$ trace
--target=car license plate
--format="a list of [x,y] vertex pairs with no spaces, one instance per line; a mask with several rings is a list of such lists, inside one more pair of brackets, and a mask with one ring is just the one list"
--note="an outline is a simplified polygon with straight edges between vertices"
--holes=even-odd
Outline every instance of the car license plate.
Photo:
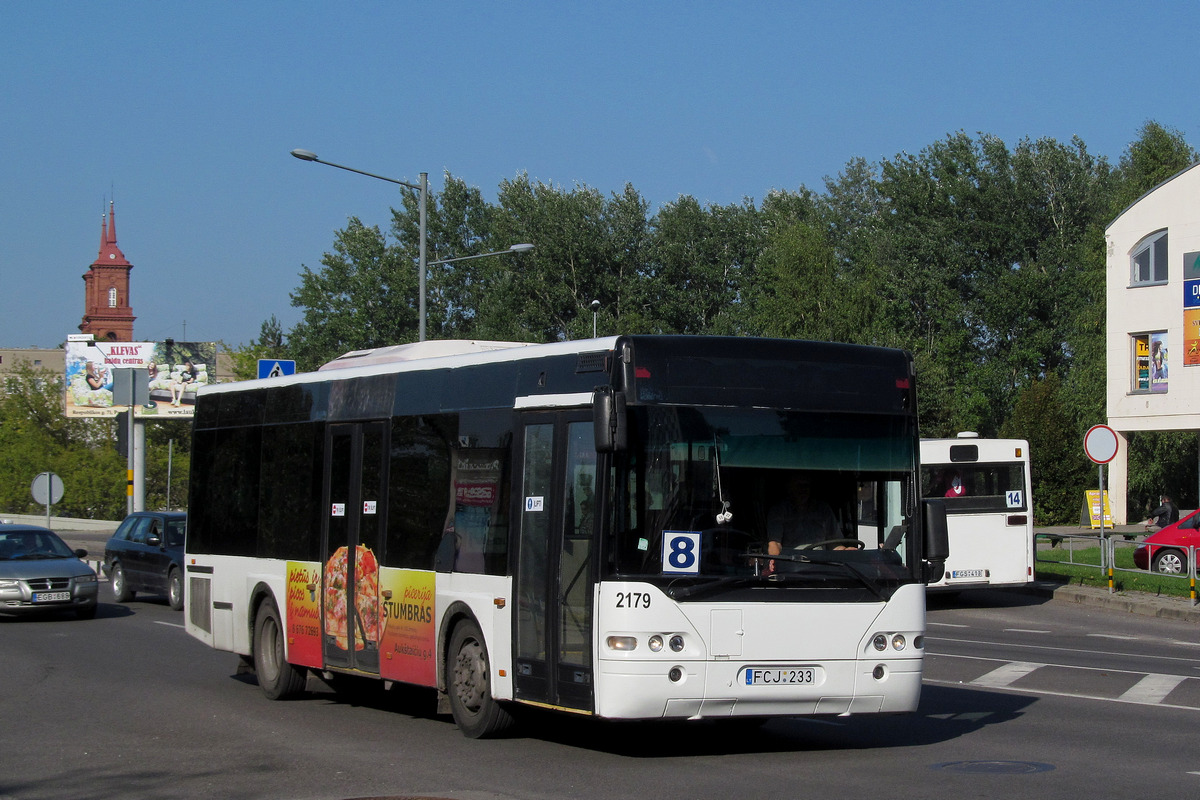
[[32,602],[36,603],[45,602],[56,602],[69,601],[71,598],[70,592],[64,591],[58,592],[37,592],[32,594]]
[[980,569],[974,569],[970,570],[954,570],[950,573],[952,578],[980,578],[984,577],[984,570]]
[[744,683],[749,686],[770,685],[813,685],[816,681],[816,669],[811,667],[757,668],[749,667],[744,670]]

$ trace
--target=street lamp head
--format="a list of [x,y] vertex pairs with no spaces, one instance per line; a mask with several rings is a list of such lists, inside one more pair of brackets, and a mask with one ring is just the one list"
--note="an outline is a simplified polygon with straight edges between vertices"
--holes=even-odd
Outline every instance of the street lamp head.
[[593,313],[599,312],[598,311],[601,306],[601,302],[598,300],[593,300],[590,305]]
[[301,160],[314,162],[319,160],[317,155],[313,152],[301,149],[293,149],[290,154]]
[[535,248],[535,244],[525,243],[514,244],[509,247],[509,251],[516,253],[520,253],[527,252]]

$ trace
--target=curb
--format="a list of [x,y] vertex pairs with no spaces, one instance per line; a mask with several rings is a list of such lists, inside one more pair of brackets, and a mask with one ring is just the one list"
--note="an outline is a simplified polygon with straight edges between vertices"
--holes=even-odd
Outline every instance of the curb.
[[1135,592],[1121,592],[1111,593],[1106,589],[1096,587],[1078,586],[1043,580],[1028,585],[1021,591],[1046,598],[1156,618],[1200,623],[1200,606],[1193,606],[1190,599],[1158,596]]

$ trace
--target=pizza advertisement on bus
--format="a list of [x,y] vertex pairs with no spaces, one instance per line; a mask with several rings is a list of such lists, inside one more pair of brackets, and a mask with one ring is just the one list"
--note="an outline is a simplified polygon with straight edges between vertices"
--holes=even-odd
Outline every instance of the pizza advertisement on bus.
[[360,545],[355,547],[353,615],[349,613],[349,548],[339,547],[325,564],[323,591],[325,633],[326,639],[340,650],[377,650],[379,642],[379,568],[374,553],[367,547]]
[[384,569],[380,575],[383,622],[380,671],[381,677],[425,686],[436,686],[435,584],[435,573],[422,571]]
[[288,660],[294,663],[317,668],[322,666],[320,614],[318,595],[321,577],[321,567],[319,563],[309,562],[287,561],[286,620],[288,640]]

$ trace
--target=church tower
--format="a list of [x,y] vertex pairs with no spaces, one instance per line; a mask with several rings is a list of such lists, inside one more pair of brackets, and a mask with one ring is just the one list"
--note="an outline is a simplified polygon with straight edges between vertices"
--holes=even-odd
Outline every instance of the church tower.
[[133,341],[133,324],[135,319],[130,303],[130,272],[132,267],[118,247],[115,230],[115,204],[111,201],[107,219],[102,216],[102,229],[99,255],[91,265],[89,271],[82,276],[85,283],[85,314],[79,328],[81,332],[93,334],[96,341],[111,341],[128,342]]

